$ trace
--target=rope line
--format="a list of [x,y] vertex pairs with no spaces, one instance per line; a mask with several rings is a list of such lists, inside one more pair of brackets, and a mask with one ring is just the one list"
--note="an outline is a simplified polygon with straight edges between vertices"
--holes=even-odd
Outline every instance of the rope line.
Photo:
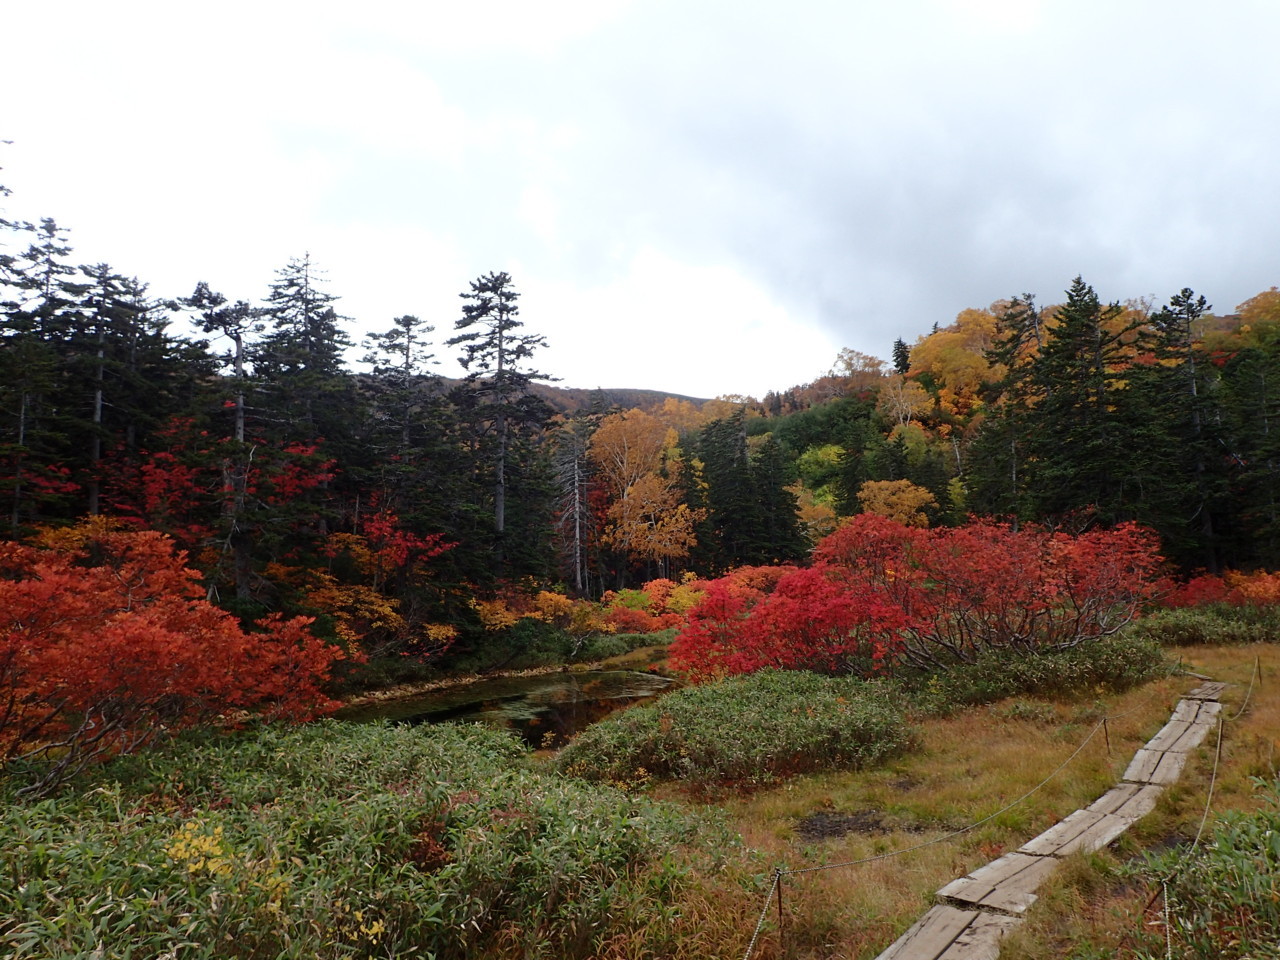
[[765,922],[773,898],[781,879],[782,871],[775,869],[773,882],[761,913],[753,935],[742,960],[750,960]]
[[[773,882],[743,960],[751,960],[774,897],[784,876],[793,876],[855,866],[889,859],[945,842],[972,831],[1020,805],[1038,792],[1074,761],[1100,730],[1105,730],[1107,721],[1123,718],[1144,708],[1160,694],[1153,693],[1131,709],[1118,714],[1109,714],[1100,719],[1073,752],[1041,782],[1013,801],[986,817],[945,835],[904,848],[868,857],[805,868],[793,869],[775,868]],[[1165,900],[1166,936],[1169,952],[1172,948],[1167,885],[1189,861],[1200,842],[1209,817],[1221,758],[1224,723],[1225,718],[1220,716],[1215,757],[1205,807],[1194,842],[1168,876],[1159,881],[1160,885],[1143,910],[1143,915],[1163,892]],[[1246,710],[1260,672],[1260,660],[1256,657],[1254,670],[1241,710],[1230,721],[1238,720]],[[1179,662],[1173,666],[1163,679],[1167,679],[1183,668]]]
[[1240,709],[1230,720],[1233,722],[1241,717],[1247,709],[1255,686],[1255,682],[1260,678],[1260,657],[1255,655],[1255,663],[1254,668],[1244,700]]
[[1188,856],[1198,848],[1210,814],[1222,752],[1223,733],[1225,725],[1224,718],[1219,716],[1218,731],[1214,763],[1207,793],[1204,811],[1194,840]]

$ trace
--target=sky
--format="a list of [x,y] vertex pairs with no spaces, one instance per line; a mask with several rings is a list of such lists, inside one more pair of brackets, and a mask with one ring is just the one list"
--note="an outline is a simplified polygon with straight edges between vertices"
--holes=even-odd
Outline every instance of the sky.
[[1223,312],[1280,282],[1280,59],[1274,52],[1280,9],[1272,0],[789,0],[458,0],[200,3],[63,0],[4,5],[0,56],[0,181],[14,192],[3,204],[8,217],[53,217],[69,230],[78,263],[108,263],[166,297],[186,296],[202,279],[232,299],[260,300],[288,260],[310,253],[356,338],[411,313],[434,325],[441,374],[456,375],[456,348],[445,347],[471,281],[495,270],[511,274],[526,331],[548,340],[535,365],[573,387],[650,388],[698,397],[778,391],[825,374],[843,347],[887,358],[896,337],[910,343],[963,310],[1027,291],[1052,304],[1079,274],[1106,300],[1167,297],[1189,286]]

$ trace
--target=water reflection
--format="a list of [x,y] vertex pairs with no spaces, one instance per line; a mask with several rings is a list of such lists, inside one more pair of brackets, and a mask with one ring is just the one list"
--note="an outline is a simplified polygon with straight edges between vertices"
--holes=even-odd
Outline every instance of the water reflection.
[[476,721],[515,730],[533,748],[559,747],[580,730],[619,709],[671,689],[677,682],[665,677],[630,671],[592,671],[484,680],[463,686],[436,690],[416,697],[346,709],[339,713],[340,718],[359,721],[385,718],[410,724],[452,721]]

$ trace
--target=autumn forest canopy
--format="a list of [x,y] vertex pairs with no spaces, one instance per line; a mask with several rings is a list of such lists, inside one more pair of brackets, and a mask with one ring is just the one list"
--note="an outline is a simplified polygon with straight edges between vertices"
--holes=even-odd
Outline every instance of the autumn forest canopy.
[[[885,518],[909,530],[961,528],[974,519],[1059,534],[1088,535],[1129,523],[1154,532],[1174,572],[1246,570],[1280,565],[1280,291],[1271,288],[1224,315],[1189,289],[1165,302],[1110,301],[1077,277],[1057,304],[1023,294],[947,319],[923,318],[920,338],[886,345],[889,362],[847,349],[814,381],[758,398],[736,396],[701,402],[671,396],[628,408],[600,392],[571,403],[538,368],[554,347],[519,320],[518,279],[500,272],[464,280],[456,317],[358,318],[375,332],[357,343],[322,270],[305,254],[263,280],[266,293],[215,290],[199,280],[180,301],[155,298],[143,282],[106,264],[78,265],[65,230],[47,218],[36,224],[0,220],[0,513],[10,541],[24,544],[92,517],[111,522],[100,530],[159,531],[184,553],[205,600],[248,626],[269,617],[310,617],[314,633],[355,655],[498,663],[521,643],[522,618],[566,627],[578,601],[611,601],[613,613],[579,619],[578,632],[655,627],[689,609],[692,599],[663,608],[673,589],[693,590],[740,567],[804,566],[817,545],[859,514]],[[443,353],[459,358],[467,377],[448,381],[433,372],[433,359]]]

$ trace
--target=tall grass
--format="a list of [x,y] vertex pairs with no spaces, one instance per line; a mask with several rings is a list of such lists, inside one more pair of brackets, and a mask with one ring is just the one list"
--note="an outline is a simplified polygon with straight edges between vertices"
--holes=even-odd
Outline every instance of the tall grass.
[[1280,955],[1280,785],[1273,781],[1262,785],[1269,808],[1250,815],[1231,812],[1218,821],[1203,846],[1190,858],[1180,849],[1150,858],[1140,872],[1150,883],[1158,883],[1168,876],[1169,911],[1174,925],[1172,933],[1181,957],[1203,960],[1233,960]]
[[503,734],[477,727],[399,728],[327,722],[293,730],[267,728],[231,739],[195,738],[113,764],[75,793],[36,803],[6,803],[0,821],[0,954],[24,958],[75,956],[221,958],[432,956],[588,957],[606,940],[670,936],[660,919],[681,890],[690,867],[685,845],[699,839],[702,849],[733,850],[727,836],[704,816],[625,795],[618,790],[539,774],[526,768],[523,750]]
[[941,714],[965,706],[983,704],[1023,694],[1054,697],[1070,697],[1103,691],[1122,692],[1169,673],[1170,666],[1157,643],[1145,636],[1123,634],[1115,637],[1092,641],[1062,650],[1041,651],[1017,656],[1004,652],[984,653],[972,664],[957,664],[945,670],[901,678],[914,711]]
[[1280,606],[1213,604],[1160,610],[1145,617],[1130,628],[1132,635],[1170,646],[1280,642]]
[[905,750],[911,742],[910,732],[884,685],[848,678],[824,678],[810,673],[770,670],[676,691],[666,695],[655,705],[631,708],[587,729],[559,755],[557,768],[570,775],[593,780],[635,784],[651,778],[680,780],[700,784],[734,782],[754,785],[810,770],[866,766]]

